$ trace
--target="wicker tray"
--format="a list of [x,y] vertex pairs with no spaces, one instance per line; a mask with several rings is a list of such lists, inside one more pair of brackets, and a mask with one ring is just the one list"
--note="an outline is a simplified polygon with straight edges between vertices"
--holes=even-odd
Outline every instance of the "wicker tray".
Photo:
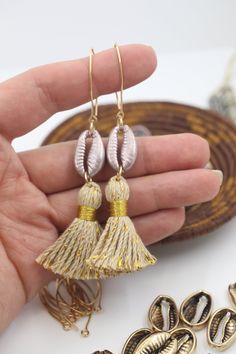
[[[224,181],[220,192],[216,198],[210,202],[197,205],[187,208],[186,215],[186,221],[182,229],[170,237],[171,240],[178,240],[199,235],[205,234],[221,225],[236,215],[236,126],[212,112],[194,107],[185,105],[165,102],[137,102],[124,105],[125,115],[125,122],[131,126],[136,126],[136,131],[145,134],[149,130],[152,135],[158,135],[187,132],[193,132],[207,139],[210,145],[211,151],[211,162],[214,169],[221,169],[224,174]],[[48,137],[44,140],[43,145],[55,143],[70,140],[77,139],[81,131],[87,128],[87,120],[89,112],[85,111],[68,119],[50,133]],[[99,123],[99,131],[103,136],[107,136],[114,125],[114,119],[116,111],[115,106],[107,105],[100,107],[99,111],[101,119]],[[144,127],[148,128],[146,132]]]

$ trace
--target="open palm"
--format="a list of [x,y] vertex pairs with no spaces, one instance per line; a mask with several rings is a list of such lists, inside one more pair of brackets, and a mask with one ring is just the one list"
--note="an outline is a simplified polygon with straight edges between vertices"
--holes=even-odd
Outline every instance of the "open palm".
[[[36,127],[56,112],[74,107],[86,102],[89,96],[88,81],[88,58],[80,60],[53,64],[34,69],[0,84],[0,244],[0,329],[5,328],[16,315],[23,305],[37,293],[41,286],[48,282],[52,275],[37,264],[34,259],[59,236],[76,215],[76,199],[78,188],[83,182],[73,167],[73,158],[75,147],[75,142],[62,143],[16,154],[11,145],[12,139],[22,135]],[[221,172],[203,169],[209,158],[209,148],[207,142],[200,137],[190,134],[179,135],[143,138],[138,139],[139,155],[134,167],[127,175],[131,191],[129,213],[145,243],[150,244],[170,235],[179,229],[184,221],[184,206],[209,200],[217,194],[221,183]],[[148,77],[154,71],[156,64],[155,54],[151,48],[143,45],[130,45],[120,47],[124,66],[125,88],[135,85]],[[94,56],[94,79],[96,96],[116,91],[119,87],[119,73],[115,51],[111,49]],[[106,166],[97,178],[102,187],[113,172]],[[105,221],[106,213],[101,207],[99,218],[101,223]]]

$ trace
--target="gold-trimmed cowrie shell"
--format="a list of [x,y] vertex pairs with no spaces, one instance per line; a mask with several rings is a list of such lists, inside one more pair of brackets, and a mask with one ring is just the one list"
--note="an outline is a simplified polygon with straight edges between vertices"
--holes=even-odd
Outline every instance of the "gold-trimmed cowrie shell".
[[111,354],[113,353],[107,350],[102,350],[104,351],[97,351],[92,354]]
[[224,350],[230,346],[236,339],[236,313],[233,309],[229,308],[223,308],[216,311],[212,316],[209,323],[207,336],[209,345],[220,350]]
[[148,319],[151,327],[156,331],[163,331],[167,332],[171,331],[176,328],[179,322],[179,317],[177,307],[174,300],[170,297],[165,295],[160,295],[154,300],[149,309],[148,315]]
[[229,293],[231,300],[232,303],[235,308],[236,304],[236,283],[232,283],[234,284],[230,284],[228,288]]
[[140,342],[142,341],[146,338],[152,334],[151,330],[147,328],[142,328],[138,330],[137,330],[130,335],[126,341],[121,354],[133,354],[135,349],[136,349]]
[[171,334],[167,332],[157,332],[152,334],[142,341],[141,342],[135,350],[133,354],[176,354],[177,350],[177,343],[178,345],[177,339],[171,339]]
[[189,329],[187,328],[177,328],[171,332],[171,339],[176,339],[177,341],[177,350],[176,354],[192,354],[195,352],[197,343],[196,335]]
[[180,311],[180,318],[184,323],[190,327],[194,328],[195,330],[202,329],[207,323],[210,317],[212,308],[212,300],[211,295],[202,290],[194,293],[184,300],[181,306]]

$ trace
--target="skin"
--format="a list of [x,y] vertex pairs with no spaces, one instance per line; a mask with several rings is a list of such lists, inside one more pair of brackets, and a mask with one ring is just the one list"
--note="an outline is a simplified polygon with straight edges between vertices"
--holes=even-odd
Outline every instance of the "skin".
[[[56,112],[72,108],[89,101],[88,58],[79,60],[52,64],[30,70],[18,76],[0,84],[0,258],[0,330],[6,328],[25,304],[35,296],[41,287],[51,279],[52,275],[37,264],[34,259],[58,237],[76,215],[76,203],[78,188],[84,183],[73,168],[73,161],[75,142],[66,142],[16,154],[11,145],[11,140],[30,131],[46,120]],[[206,141],[199,137],[191,134],[179,135],[142,138],[138,139],[139,151],[138,159],[130,172],[126,174],[131,190],[129,212],[139,233],[146,244],[154,243],[170,235],[179,229],[184,221],[184,206],[211,200],[218,193],[221,181],[217,173],[203,169],[209,159],[209,147]],[[151,47],[140,45],[128,45],[120,47],[124,70],[125,88],[135,85],[149,77],[156,68],[156,55]],[[116,54],[114,48],[94,55],[94,95],[98,96],[119,90],[120,80]],[[107,179],[115,173],[106,165],[104,169],[96,178],[104,189]],[[104,206],[99,213],[100,222],[104,222],[107,215]]]

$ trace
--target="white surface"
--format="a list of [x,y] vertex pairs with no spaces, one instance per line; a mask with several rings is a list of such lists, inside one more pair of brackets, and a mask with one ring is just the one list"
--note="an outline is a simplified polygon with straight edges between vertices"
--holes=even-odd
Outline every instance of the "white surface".
[[[1,353],[8,354],[22,353],[27,354],[55,353],[60,354],[68,353],[73,354],[90,354],[96,350],[109,349],[116,354],[120,353],[122,344],[131,332],[139,328],[147,326],[147,311],[154,298],[159,294],[167,294],[173,297],[179,306],[184,298],[194,291],[204,289],[213,294],[214,308],[216,309],[230,304],[227,293],[228,284],[235,281],[235,237],[236,219],[226,224],[217,231],[212,233],[205,237],[185,242],[171,244],[163,246],[157,245],[152,250],[158,255],[159,261],[158,265],[135,274],[124,276],[104,282],[104,291],[103,312],[94,316],[90,326],[91,334],[88,338],[81,338],[77,331],[64,332],[56,322],[48,316],[37,299],[26,306],[24,310],[11,326],[2,336],[0,342]],[[199,340],[197,353],[201,354],[216,353],[209,349],[206,343],[205,329],[197,334]],[[235,344],[227,353],[235,354]]]
[[235,45],[235,22],[236,4],[234,0],[146,0],[105,0],[93,1],[71,0],[0,0],[0,15],[1,71],[6,64],[13,67],[17,65],[26,67],[41,64],[50,61],[55,61],[84,56],[90,46],[94,46],[98,50],[111,46],[114,42],[127,43],[143,42],[155,46],[159,53],[187,50],[205,49]]
[[[139,100],[173,100],[206,107],[209,94],[219,85],[223,76],[226,63],[235,44],[235,21],[236,5],[235,1],[208,0],[204,1],[141,1],[137,0],[114,2],[101,0],[95,3],[76,1],[30,1],[2,0],[0,15],[0,36],[1,42],[0,79],[4,79],[28,67],[50,61],[68,59],[86,55],[89,47],[93,46],[98,50],[110,46],[114,43],[142,42],[150,44],[159,52],[159,69],[152,78],[135,88],[127,90],[124,97],[126,101]],[[140,327],[147,326],[147,310],[153,299],[159,294],[168,294],[175,298],[178,306],[187,295],[198,289],[206,289],[214,295],[214,308],[229,305],[227,294],[228,283],[235,281],[235,241],[236,219],[205,237],[181,243],[155,246],[155,251],[159,259],[158,265],[142,272],[105,281],[104,288],[103,312],[94,317],[90,326],[91,334],[89,338],[83,340],[77,332],[64,332],[56,322],[48,316],[37,299],[27,305],[18,317],[0,337],[0,353],[9,354],[48,354],[54,352],[58,354],[90,354],[95,350],[108,348],[115,354],[119,353],[125,340],[132,331]],[[17,151],[36,147],[51,128],[57,125],[72,112],[66,112],[56,115],[31,133],[15,141],[14,145]],[[203,354],[216,353],[206,345],[205,330],[198,333],[199,342],[197,352]],[[114,96],[107,96],[100,102],[114,102]],[[235,353],[236,344],[226,352],[230,354]]]

